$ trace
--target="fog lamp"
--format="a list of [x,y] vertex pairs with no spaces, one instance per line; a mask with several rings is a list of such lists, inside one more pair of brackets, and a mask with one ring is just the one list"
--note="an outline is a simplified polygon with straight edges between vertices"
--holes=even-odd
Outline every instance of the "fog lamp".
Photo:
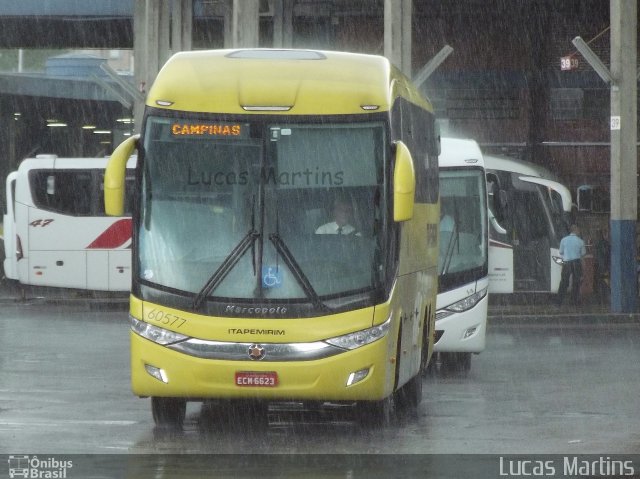
[[464,332],[463,339],[466,339],[470,337],[475,334],[478,328],[477,326],[474,326],[469,328]]
[[168,383],[168,378],[164,370],[148,364],[145,364],[145,368],[146,370],[151,376],[164,383]]
[[367,369],[362,369],[355,372],[350,373],[346,385],[349,386],[361,381],[367,376],[369,372],[369,368],[365,368]]

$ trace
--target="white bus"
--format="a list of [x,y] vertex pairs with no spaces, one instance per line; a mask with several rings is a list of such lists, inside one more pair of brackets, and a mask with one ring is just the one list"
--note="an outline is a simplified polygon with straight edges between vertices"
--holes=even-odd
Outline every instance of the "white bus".
[[472,140],[442,138],[439,160],[439,180],[441,211],[439,244],[440,248],[438,268],[439,282],[437,301],[435,349],[441,368],[464,370],[469,370],[471,363],[471,354],[484,351],[488,300],[488,218],[487,195],[483,156],[477,143]]
[[[127,216],[116,218],[104,215],[103,177],[108,158],[59,158],[54,155],[40,155],[22,161],[17,170],[9,174],[6,181],[6,199],[7,209],[3,219],[5,256],[4,265],[5,277],[25,285],[108,291],[129,291],[131,280],[131,236],[130,199],[127,203]],[[134,158],[129,161],[127,180],[133,185]]]
[[490,218],[489,271],[489,293],[531,293],[536,292],[556,293],[560,284],[561,268],[558,251],[561,238],[567,234],[572,202],[570,190],[560,183],[555,175],[541,166],[507,157],[484,155],[489,197]]

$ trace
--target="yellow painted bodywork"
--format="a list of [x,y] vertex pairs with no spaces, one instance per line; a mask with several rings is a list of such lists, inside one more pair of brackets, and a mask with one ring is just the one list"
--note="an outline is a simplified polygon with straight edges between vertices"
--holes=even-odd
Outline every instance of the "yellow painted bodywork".
[[137,145],[139,135],[133,135],[124,141],[116,148],[111,156],[106,169],[104,179],[104,187],[105,213],[110,216],[123,216],[124,214],[126,164],[130,157],[133,153]]
[[[380,324],[387,320],[389,315],[389,304],[383,304],[376,307],[367,308],[315,318],[290,318],[284,319],[259,317],[245,318],[214,317],[182,311],[160,305],[142,301],[131,295],[130,302],[130,312],[133,317],[159,327],[191,337],[207,340],[269,343],[280,342],[311,342],[338,336]],[[238,334],[231,330],[254,330],[263,332]],[[272,330],[284,331],[284,334],[272,335],[263,331]]]
[[160,71],[146,99],[146,106],[186,112],[205,112],[249,114],[264,114],[264,111],[247,111],[242,107],[290,107],[288,111],[272,112],[293,115],[329,115],[363,113],[362,105],[375,105],[379,108],[371,112],[388,110],[396,97],[400,95],[432,112],[432,106],[408,84],[408,80],[383,57],[370,55],[333,52],[318,52],[327,59],[307,60],[279,58],[262,59],[229,57],[237,50],[210,50],[204,51],[180,52],[171,57]]
[[[259,397],[269,399],[314,399],[333,400],[382,399],[392,392],[395,369],[396,335],[392,329],[385,338],[353,351],[348,351],[332,357],[310,361],[282,362],[256,361],[238,361],[205,359],[187,355],[156,344],[131,331],[131,378],[133,392],[140,396],[156,396],[202,398],[226,398]],[[132,316],[158,326],[192,337],[220,341],[258,343],[268,348],[269,343],[284,342],[289,343],[319,341],[382,323],[390,316],[390,303],[351,312],[312,318],[277,319],[212,317],[185,312],[141,301],[133,296],[130,301]],[[277,371],[279,383],[277,387],[240,387],[235,385],[234,376],[237,371]],[[346,386],[349,373],[370,367],[370,374],[362,381],[350,387]],[[164,370],[169,382],[164,383],[148,374],[144,365],[150,365]],[[284,331],[280,336],[267,333],[272,330]],[[237,335],[236,330],[257,332]],[[168,316],[167,325],[162,322]]]

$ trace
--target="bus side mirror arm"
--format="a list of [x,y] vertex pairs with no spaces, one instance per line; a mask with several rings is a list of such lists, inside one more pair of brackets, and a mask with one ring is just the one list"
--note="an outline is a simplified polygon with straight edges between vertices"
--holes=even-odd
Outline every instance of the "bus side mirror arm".
[[109,216],[124,216],[124,210],[126,165],[130,157],[138,146],[139,135],[132,135],[115,149],[110,158],[105,171],[104,182],[104,193],[105,213]]
[[413,162],[410,151],[403,142],[397,141],[395,144],[395,160],[393,184],[393,198],[394,204],[393,209],[394,217],[394,221],[399,222],[410,220],[413,216],[415,190],[416,180]]

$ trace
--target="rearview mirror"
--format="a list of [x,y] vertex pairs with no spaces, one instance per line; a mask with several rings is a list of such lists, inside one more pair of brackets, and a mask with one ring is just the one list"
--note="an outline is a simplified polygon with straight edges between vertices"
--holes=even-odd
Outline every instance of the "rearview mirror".
[[124,216],[125,187],[126,167],[127,162],[138,145],[139,135],[133,135],[123,142],[115,149],[110,158],[105,171],[104,182],[104,193],[105,213],[109,216]]
[[403,142],[397,141],[395,144],[395,158],[393,194],[394,208],[394,221],[400,222],[410,220],[413,216],[415,188],[416,181],[414,167],[410,151]]

